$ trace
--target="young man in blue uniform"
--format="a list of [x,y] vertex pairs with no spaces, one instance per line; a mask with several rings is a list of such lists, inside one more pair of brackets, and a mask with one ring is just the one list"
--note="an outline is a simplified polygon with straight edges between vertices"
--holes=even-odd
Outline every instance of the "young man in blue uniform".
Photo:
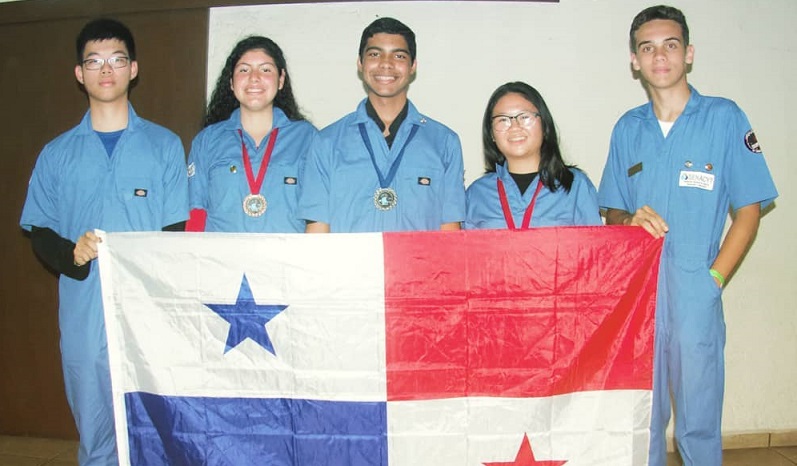
[[369,95],[355,111],[321,131],[313,143],[305,165],[299,204],[299,216],[307,221],[306,232],[350,232],[458,229],[465,216],[464,175],[460,140],[457,135],[447,127],[419,113],[406,96],[417,66],[415,35],[406,25],[392,18],[380,18],[369,25],[362,33],[357,66]]
[[188,197],[184,153],[180,139],[171,131],[138,117],[128,101],[128,89],[138,70],[133,36],[124,25],[114,20],[100,19],[88,23],[77,37],[76,77],[88,95],[89,109],[80,124],[47,144],[39,156],[33,172],[20,222],[22,227],[30,231],[34,251],[59,274],[59,317],[63,371],[67,396],[80,436],[79,461],[81,465],[117,465],[117,461],[106,338],[98,269],[92,262],[97,256],[98,239],[93,230],[113,231],[180,230],[188,217]]
[[[651,101],[624,114],[614,128],[608,159],[599,190],[599,203],[606,211],[607,224],[639,225],[656,237],[665,237],[660,272],[656,322],[656,344],[650,455],[650,465],[666,465],[665,429],[669,421],[671,396],[674,403],[676,441],[685,466],[721,466],[721,420],[724,384],[724,358],[725,330],[720,291],[756,235],[761,211],[778,196],[756,138],[744,113],[731,100],[703,96],[687,83],[686,75],[694,53],[684,15],[673,7],[655,6],[636,15],[630,30],[632,67],[640,74]],[[732,211],[732,224],[725,238],[721,239],[729,207]]]

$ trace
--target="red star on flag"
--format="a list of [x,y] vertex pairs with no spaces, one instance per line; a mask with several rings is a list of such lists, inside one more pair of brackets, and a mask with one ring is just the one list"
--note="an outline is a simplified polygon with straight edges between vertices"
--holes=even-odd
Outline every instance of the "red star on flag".
[[484,466],[563,466],[567,461],[555,460],[536,460],[533,453],[529,440],[526,434],[525,434],[519,450],[514,461],[510,462],[495,462],[483,463]]

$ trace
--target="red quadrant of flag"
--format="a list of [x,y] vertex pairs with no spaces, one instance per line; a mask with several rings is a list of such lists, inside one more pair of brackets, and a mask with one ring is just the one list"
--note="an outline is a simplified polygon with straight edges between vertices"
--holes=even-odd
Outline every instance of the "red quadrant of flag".
[[399,233],[384,235],[387,381],[388,401],[436,399],[475,396],[504,397],[539,397],[591,390],[652,389],[653,342],[657,276],[662,243],[638,227],[570,227],[514,231],[504,230],[455,232],[421,235]]

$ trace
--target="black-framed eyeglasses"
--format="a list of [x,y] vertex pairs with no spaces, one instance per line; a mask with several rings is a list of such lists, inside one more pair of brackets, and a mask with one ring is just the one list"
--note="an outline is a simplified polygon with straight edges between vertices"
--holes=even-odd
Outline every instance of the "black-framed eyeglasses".
[[507,131],[511,128],[513,120],[517,122],[519,126],[526,128],[530,128],[534,126],[541,115],[536,112],[522,112],[513,116],[507,115],[497,115],[492,117],[492,129],[497,132],[503,132]]
[[113,56],[106,59],[100,58],[93,58],[85,59],[82,63],[85,69],[90,70],[100,70],[106,62],[112,69],[119,69],[128,66],[130,59],[126,56]]

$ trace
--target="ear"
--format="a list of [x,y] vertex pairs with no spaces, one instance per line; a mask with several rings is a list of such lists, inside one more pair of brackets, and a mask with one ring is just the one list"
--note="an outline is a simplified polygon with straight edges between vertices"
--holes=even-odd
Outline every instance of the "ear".
[[358,54],[357,61],[357,68],[359,73],[362,73],[363,71],[363,65],[361,59],[361,58]]
[[286,74],[284,68],[281,72],[278,85],[278,89],[281,90],[282,90],[284,85]]
[[77,65],[76,64],[74,72],[75,71],[76,80],[82,85],[84,84],[83,72],[82,67],[81,65]]
[[415,74],[417,67],[417,59],[412,61],[414,62],[413,63],[410,70],[410,75]]
[[634,71],[640,71],[641,68],[637,59],[636,53],[632,52],[630,55],[630,60]]
[[131,70],[130,80],[132,81],[133,80],[137,77],[138,73],[138,66],[137,61],[133,60],[130,64]]
[[694,46],[691,44],[687,46],[686,50],[685,59],[685,63],[690,65],[693,64],[694,56]]

